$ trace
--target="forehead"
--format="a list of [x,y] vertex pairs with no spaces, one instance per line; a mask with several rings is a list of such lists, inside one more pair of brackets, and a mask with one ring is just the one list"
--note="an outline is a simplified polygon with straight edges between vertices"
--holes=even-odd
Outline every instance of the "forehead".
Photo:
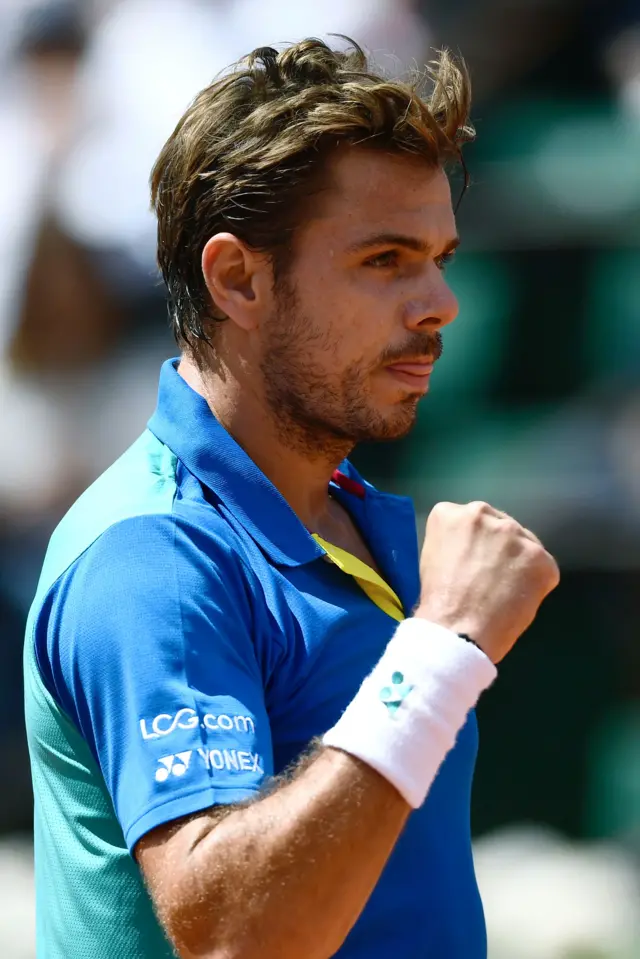
[[367,233],[393,232],[413,234],[431,243],[446,242],[455,236],[456,230],[448,179],[442,168],[434,168],[418,157],[392,155],[359,147],[347,147],[338,151],[328,161],[328,186],[308,226],[316,227],[314,232],[332,233],[347,245]]

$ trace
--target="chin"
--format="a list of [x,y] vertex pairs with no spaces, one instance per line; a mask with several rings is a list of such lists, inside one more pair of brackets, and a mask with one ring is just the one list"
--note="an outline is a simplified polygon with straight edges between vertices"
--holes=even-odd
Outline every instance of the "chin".
[[382,442],[402,439],[410,433],[417,419],[417,405],[415,402],[411,408],[402,410],[401,414],[396,410],[393,415],[372,417],[368,425],[365,436],[360,436],[360,441],[377,442]]

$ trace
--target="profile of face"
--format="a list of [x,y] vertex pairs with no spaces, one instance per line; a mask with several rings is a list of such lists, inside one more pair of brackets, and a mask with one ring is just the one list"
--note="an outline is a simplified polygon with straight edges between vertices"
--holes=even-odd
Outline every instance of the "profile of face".
[[261,364],[266,396],[273,413],[319,444],[332,439],[351,443],[399,438],[407,433],[415,421],[418,402],[427,393],[431,369],[443,350],[440,330],[457,316],[457,300],[445,281],[444,269],[457,243],[449,184],[444,171],[429,169],[423,161],[352,148],[332,162],[332,187],[321,201],[315,215],[298,234],[291,270],[276,287],[274,313],[264,326]]
[[314,453],[348,447],[364,440],[390,440],[407,434],[416,419],[418,401],[427,393],[431,369],[442,351],[441,329],[457,317],[457,302],[444,277],[444,268],[458,242],[448,180],[443,170],[430,168],[419,158],[397,156],[351,146],[331,157],[327,189],[320,194],[315,209],[297,233],[288,271],[270,289],[269,296],[259,294],[262,315],[244,323],[250,345],[242,343],[244,370],[261,381],[261,394],[286,441]]

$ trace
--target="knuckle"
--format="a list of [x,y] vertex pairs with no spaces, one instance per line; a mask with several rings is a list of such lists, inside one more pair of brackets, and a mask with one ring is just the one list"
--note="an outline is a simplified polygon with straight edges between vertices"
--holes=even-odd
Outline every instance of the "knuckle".
[[478,520],[488,515],[491,515],[493,511],[487,502],[482,501],[473,501],[464,506],[465,510],[469,513],[472,518]]
[[529,529],[523,526],[522,528],[524,533],[527,537],[534,542],[542,546],[543,545],[541,541],[538,536]]
[[560,572],[558,564],[554,557],[540,544],[529,540],[529,549],[532,557],[539,572],[541,579],[550,590],[555,588],[558,584],[560,580]]
[[527,538],[518,537],[518,546],[531,575],[544,579],[547,574],[547,565],[546,552],[542,546]]
[[528,551],[533,560],[542,568],[546,568],[547,564],[547,552],[541,544],[527,538],[524,541],[524,546]]
[[509,515],[506,514],[501,524],[504,531],[512,537],[516,538],[521,536],[523,531],[521,524]]
[[551,554],[547,553],[549,573],[549,581],[553,590],[559,583],[561,578],[559,566],[556,560]]

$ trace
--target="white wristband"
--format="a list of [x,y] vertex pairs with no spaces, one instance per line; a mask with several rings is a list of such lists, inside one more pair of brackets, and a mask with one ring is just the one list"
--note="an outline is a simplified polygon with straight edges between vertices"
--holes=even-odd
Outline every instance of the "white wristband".
[[480,649],[446,628],[418,617],[405,620],[400,624],[381,658],[334,727],[324,735],[323,744],[343,750],[361,759],[390,781],[413,808],[422,804],[445,756],[452,747],[469,711],[497,675],[496,667]]

